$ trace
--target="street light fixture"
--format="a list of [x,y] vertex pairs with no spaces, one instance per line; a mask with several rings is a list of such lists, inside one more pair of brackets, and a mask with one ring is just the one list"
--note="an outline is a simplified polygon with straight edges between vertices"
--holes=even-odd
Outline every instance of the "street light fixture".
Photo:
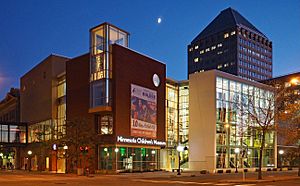
[[290,80],[290,83],[296,85],[298,85],[300,82],[298,78],[294,78]]
[[238,154],[240,153],[240,149],[239,148],[235,148],[234,151],[236,155],[236,164],[235,169],[236,167],[235,173],[238,173]]
[[119,151],[120,150],[116,147],[114,151],[115,151],[116,160],[115,158],[116,162],[116,173],[117,171],[117,154]]
[[184,151],[184,147],[180,145],[178,145],[176,149],[177,149],[178,153],[178,163],[179,161],[178,166],[178,171],[177,175],[181,175],[180,160],[181,162],[180,152],[183,152]]
[[284,150],[279,150],[279,153],[280,155],[284,154]]

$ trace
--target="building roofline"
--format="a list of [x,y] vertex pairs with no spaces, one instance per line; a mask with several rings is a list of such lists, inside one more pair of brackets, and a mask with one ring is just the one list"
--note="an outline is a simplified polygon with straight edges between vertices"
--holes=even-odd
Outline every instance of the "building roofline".
[[298,74],[300,75],[300,71],[296,72],[291,72],[287,74],[280,75],[269,79],[263,80],[264,81],[268,81],[276,79],[278,79],[286,77],[291,76]]
[[128,47],[126,47],[116,43],[113,43],[115,44],[111,44],[114,45],[119,46],[129,50],[140,55],[144,55],[143,56],[155,61],[163,64],[166,65],[165,63],[161,61],[147,55],[140,52],[134,50]]
[[232,74],[217,70],[215,69],[211,69],[213,70],[210,70],[202,72],[191,74],[189,75],[192,76],[193,76],[197,74],[207,73],[211,73],[215,75],[215,76],[219,76],[218,75],[222,77],[228,78],[228,79],[237,81],[241,83],[246,83],[244,84],[250,85],[261,88],[271,90],[275,89],[273,87],[257,81],[249,80],[243,78]]
[[68,57],[57,54],[51,53],[51,54],[47,56],[47,57],[43,59],[37,64],[24,74],[19,78],[21,79],[25,76],[31,72],[46,61],[48,59],[54,56],[54,57],[58,57],[63,58],[70,60],[70,58],[68,58]]
[[90,55],[90,52],[86,52],[86,53],[80,55],[72,58],[67,61],[70,61],[74,59],[76,59],[86,55]]
[[100,24],[89,29],[90,32],[95,29],[99,27],[104,25],[108,25],[116,28],[122,31],[123,32],[124,32],[129,35],[130,35],[130,33],[112,24],[108,22],[104,22]]

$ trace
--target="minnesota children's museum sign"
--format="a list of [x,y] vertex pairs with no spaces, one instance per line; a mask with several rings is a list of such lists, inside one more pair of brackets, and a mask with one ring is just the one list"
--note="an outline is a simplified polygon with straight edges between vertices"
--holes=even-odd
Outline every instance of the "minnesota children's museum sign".
[[137,138],[133,137],[129,137],[129,138],[121,136],[117,136],[117,142],[122,143],[139,144],[149,145],[160,146],[166,146],[166,142],[152,139],[147,139],[139,137]]

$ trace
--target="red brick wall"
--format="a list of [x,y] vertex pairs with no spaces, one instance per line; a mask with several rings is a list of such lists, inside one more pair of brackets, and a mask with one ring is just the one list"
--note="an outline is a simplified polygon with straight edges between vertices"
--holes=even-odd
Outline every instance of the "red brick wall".
[[[157,137],[156,139],[160,140],[165,141],[165,78],[166,68],[165,64],[163,64],[157,61],[145,56],[123,47],[115,44],[116,45],[112,45],[112,51],[113,79],[114,97],[113,101],[114,123],[114,128],[117,135],[130,137],[130,129],[131,95],[131,84],[133,84],[157,91]],[[154,74],[158,75],[160,79],[160,83],[159,87],[155,87],[153,83],[152,78]]]

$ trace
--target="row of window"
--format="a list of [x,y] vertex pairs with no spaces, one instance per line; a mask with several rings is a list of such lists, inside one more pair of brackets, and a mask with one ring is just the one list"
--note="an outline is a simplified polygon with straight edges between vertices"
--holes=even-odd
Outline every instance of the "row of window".
[[269,57],[262,54],[256,52],[250,49],[248,49],[240,45],[239,46],[239,51],[242,51],[247,54],[252,55],[267,61],[270,62],[272,62],[272,58]]
[[246,55],[242,53],[239,53],[239,58],[245,60],[249,61],[256,64],[257,65],[258,65],[265,68],[269,69],[270,72],[272,68],[272,65],[262,61],[258,60],[257,59],[250,56]]
[[250,63],[249,63],[246,61],[239,60],[239,65],[243,67],[245,67],[252,70],[255,70],[261,73],[271,75],[272,73],[268,70],[262,68],[256,65],[254,65]]
[[221,77],[217,77],[216,80],[216,87],[219,89],[228,90],[231,92],[235,92],[240,93],[253,95],[254,93],[256,97],[257,96],[259,95],[259,97],[264,98],[268,97],[272,95],[272,92],[256,87],[247,84],[241,83],[237,81],[230,80],[226,78]]
[[229,63],[221,64],[218,65],[217,68],[218,69],[229,67],[230,64],[231,66],[236,64],[233,62],[232,61],[229,65]]
[[[216,49],[218,47],[219,48],[223,46],[222,43],[218,43],[220,44],[214,45],[205,49],[201,49],[199,52],[200,54],[204,54],[206,52],[212,51]],[[195,45],[194,48],[196,50],[200,47],[197,45]],[[189,50],[190,52],[193,51],[193,47],[192,46]]]
[[[224,36],[225,39],[229,37],[229,33],[225,33]],[[231,36],[236,34],[235,30],[234,32],[233,30],[230,34]]]
[[252,48],[253,49],[261,53],[265,53],[267,55],[271,56],[272,54],[273,53],[269,50],[260,46],[259,44],[256,44],[253,42],[245,40],[239,37],[239,43]]
[[250,76],[257,79],[267,79],[269,78],[265,75],[259,74],[259,73],[248,70],[246,69],[240,68],[238,69],[239,73],[241,73],[247,76],[241,76],[244,77]]
[[256,42],[259,42],[264,45],[268,47],[272,48],[272,43],[265,38],[257,35],[253,33],[250,33],[248,30],[242,29],[243,35],[240,30],[239,32],[239,35],[243,36],[245,38],[251,39]]
[[[225,51],[219,51],[218,50],[217,55],[225,54],[224,53],[228,52],[228,49],[223,50]],[[202,60],[202,58],[200,57],[196,57],[195,59],[194,57],[194,62],[201,62]]]

